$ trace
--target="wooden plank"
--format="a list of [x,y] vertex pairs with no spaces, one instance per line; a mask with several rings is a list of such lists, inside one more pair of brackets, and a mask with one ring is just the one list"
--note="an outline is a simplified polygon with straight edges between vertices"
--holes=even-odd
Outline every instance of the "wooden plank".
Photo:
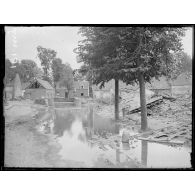
[[184,144],[184,141],[178,140],[173,141],[171,140],[169,141],[168,139],[167,141],[163,140],[158,140],[143,138],[137,138],[140,140],[144,140],[145,141],[158,143],[171,144],[178,144],[179,145]]
[[[159,97],[151,100],[146,104],[147,108],[149,108],[155,105],[159,104],[163,102],[163,97]],[[131,114],[136,113],[141,111],[141,107],[139,107],[134,109],[133,109],[129,111],[127,111],[127,114]]]

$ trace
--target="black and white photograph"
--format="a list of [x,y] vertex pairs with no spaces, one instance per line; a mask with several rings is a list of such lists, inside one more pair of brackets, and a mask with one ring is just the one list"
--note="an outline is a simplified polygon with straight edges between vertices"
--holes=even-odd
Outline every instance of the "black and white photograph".
[[147,169],[192,169],[192,70],[193,48],[193,25],[58,25],[15,25],[8,25],[4,27],[5,35],[5,70],[3,96],[3,115],[5,120],[4,137],[4,168],[18,168],[33,169],[45,168],[80,169],[129,170],[134,169],[138,170]]

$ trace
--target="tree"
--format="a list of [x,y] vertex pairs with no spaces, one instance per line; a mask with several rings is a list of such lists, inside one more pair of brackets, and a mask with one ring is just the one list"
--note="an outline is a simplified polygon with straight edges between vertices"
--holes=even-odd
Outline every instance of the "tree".
[[174,53],[172,56],[172,63],[173,63],[170,71],[168,72],[171,73],[167,76],[173,80],[177,78],[181,73],[185,73],[187,77],[191,75],[192,75],[192,60],[190,56],[186,53],[182,51],[181,51]]
[[[36,77],[41,78],[43,73],[42,72],[42,71],[33,60],[25,59],[17,62],[11,63],[12,62],[8,59],[6,59],[5,62],[5,83],[8,83],[14,80],[16,74],[19,74],[19,76],[22,82],[26,82],[30,81],[33,77]],[[12,68],[13,67],[15,68]]]
[[54,59],[56,56],[57,52],[51,49],[48,49],[41,46],[38,46],[37,48],[38,54],[39,60],[40,58],[42,69],[43,67],[44,74],[43,78],[51,83],[53,82],[53,80],[51,70],[52,63]]
[[61,86],[65,86],[67,89],[69,94],[69,91],[73,89],[74,85],[74,81],[72,68],[71,67],[69,63],[65,63],[64,65],[63,63],[62,72],[62,73],[60,77],[60,84]]
[[79,81],[84,80],[84,75],[81,71],[80,69],[76,69],[74,70],[73,71],[73,75],[74,81]]
[[[163,75],[167,75],[172,63],[171,53],[176,52],[181,50],[181,38],[184,34],[185,29],[181,28],[161,27],[82,27],[79,32],[87,38],[80,42],[78,47],[77,52],[82,62],[83,62],[87,65],[92,67],[95,79],[93,83],[104,85],[104,83],[112,79],[116,79],[116,90],[117,88],[117,80],[121,80],[127,84],[139,83],[140,87],[141,120],[141,130],[147,130],[147,113],[145,95],[145,82],[150,82],[153,77],[157,78]],[[117,110],[116,104],[115,106]]]
[[69,92],[72,88],[73,89],[74,82],[73,73],[72,69],[69,63],[67,63],[63,64],[61,59],[59,58],[54,58],[53,62],[52,63],[52,71],[53,75],[54,85],[56,88],[56,82],[59,82],[61,87],[62,86],[63,86],[67,88],[69,94]]
[[43,73],[42,69],[37,66],[36,66],[33,71],[34,71],[34,74],[36,78],[38,78],[42,79],[43,75]]
[[20,76],[20,77],[23,82],[27,82],[33,78],[36,77],[40,78],[42,75],[43,74],[42,71],[33,60],[25,59],[23,61],[22,59],[19,65],[16,70]]
[[62,76],[63,72],[63,68],[64,64],[63,66],[62,61],[60,58],[54,58],[52,64],[52,70],[54,85],[55,88],[56,86],[56,82],[60,81],[62,79],[63,75]]
[[15,70],[11,68],[13,66],[10,60],[9,59],[5,59],[5,76],[4,80],[5,84],[6,84],[13,80],[15,75]]
[[87,38],[85,39],[79,43],[79,47],[74,51],[79,55],[78,59],[82,62],[84,62],[84,64],[81,68],[81,72],[82,72],[88,76],[90,82],[91,81],[97,85],[101,82],[100,88],[103,87],[105,82],[107,82],[112,79],[115,79],[115,119],[118,120],[119,118],[119,89],[118,91],[119,85],[118,78],[117,74],[106,74],[106,72],[102,71],[101,70],[106,63],[107,65],[108,61],[107,60],[115,58],[115,57],[117,53],[118,43],[115,36],[119,28],[95,27],[97,28],[91,27],[84,27],[80,29],[80,33]]

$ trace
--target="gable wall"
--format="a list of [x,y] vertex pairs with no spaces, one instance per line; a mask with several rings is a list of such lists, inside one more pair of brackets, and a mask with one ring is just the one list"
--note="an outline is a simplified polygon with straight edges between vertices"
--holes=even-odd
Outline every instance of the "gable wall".
[[53,90],[41,89],[26,89],[25,94],[26,96],[30,96],[30,99],[35,100],[35,99],[50,98],[54,98],[54,92]]

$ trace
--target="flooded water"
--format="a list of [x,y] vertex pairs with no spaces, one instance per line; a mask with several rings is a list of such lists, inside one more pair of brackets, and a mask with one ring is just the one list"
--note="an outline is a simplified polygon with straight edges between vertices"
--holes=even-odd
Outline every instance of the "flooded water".
[[[126,144],[119,142],[110,141],[108,137],[122,134],[123,129],[111,119],[106,119],[98,115],[93,110],[93,106],[79,108],[77,107],[57,108],[46,113],[47,117],[44,118],[38,128],[38,131],[46,135],[51,135],[60,146],[57,154],[64,160],[72,161],[81,163],[84,167],[128,167],[132,168],[136,167],[169,168],[182,168],[191,167],[190,160],[190,148],[186,147],[174,147],[156,143],[152,143],[135,139],[130,141],[130,143]],[[97,141],[103,139],[102,143]]]

